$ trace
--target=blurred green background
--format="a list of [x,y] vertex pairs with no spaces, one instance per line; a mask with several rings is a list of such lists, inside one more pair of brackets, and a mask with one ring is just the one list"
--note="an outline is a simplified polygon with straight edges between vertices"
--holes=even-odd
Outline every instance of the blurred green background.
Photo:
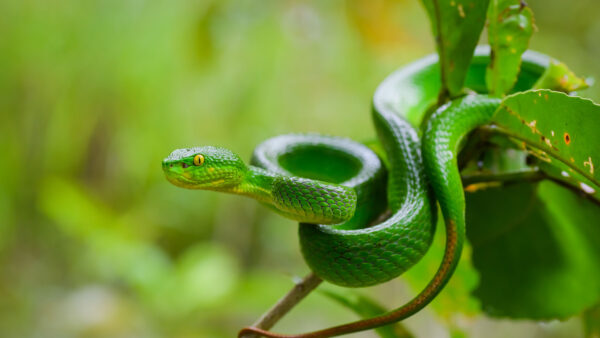
[[[75,1],[8,0],[0,2],[0,191],[0,337],[233,337],[240,327],[249,324],[291,287],[293,278],[309,272],[299,254],[295,224],[242,197],[175,188],[164,179],[159,162],[175,148],[207,144],[229,147],[248,159],[254,146],[266,138],[288,132],[318,132],[365,140],[374,136],[369,113],[371,95],[379,82],[395,68],[435,50],[425,12],[417,0],[294,1],[256,0],[145,1],[135,0]],[[478,278],[466,259],[444,298],[405,323],[417,337],[575,337],[583,335],[580,320],[542,323],[490,319],[478,313],[477,301],[464,299]],[[559,58],[579,74],[600,79],[600,1],[530,0],[538,28],[531,47]],[[299,332],[356,319],[355,315],[315,292],[278,325],[278,331]],[[428,280],[440,258],[434,255],[408,275],[409,284],[403,278],[363,292],[391,307],[405,302]],[[599,101],[600,91],[596,86],[583,94]],[[370,332],[352,336],[373,337]]]

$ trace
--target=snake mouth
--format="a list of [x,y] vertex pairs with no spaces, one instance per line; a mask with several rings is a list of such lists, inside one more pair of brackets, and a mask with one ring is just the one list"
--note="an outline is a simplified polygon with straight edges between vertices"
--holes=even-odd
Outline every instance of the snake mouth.
[[168,181],[174,185],[180,187],[191,189],[195,189],[199,186],[199,182],[190,179],[183,175],[179,173],[175,173],[171,171],[165,171],[165,175]]
[[198,182],[196,182],[187,177],[186,173],[181,169],[184,169],[182,165],[172,161],[163,160],[162,165],[163,171],[168,181],[173,184],[180,187],[189,188],[194,186],[198,184]]

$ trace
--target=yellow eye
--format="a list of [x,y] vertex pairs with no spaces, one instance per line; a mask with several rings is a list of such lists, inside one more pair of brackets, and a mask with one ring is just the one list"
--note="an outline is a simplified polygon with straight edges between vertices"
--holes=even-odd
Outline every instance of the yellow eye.
[[194,165],[199,166],[201,166],[204,162],[204,156],[200,154],[199,154],[194,157]]

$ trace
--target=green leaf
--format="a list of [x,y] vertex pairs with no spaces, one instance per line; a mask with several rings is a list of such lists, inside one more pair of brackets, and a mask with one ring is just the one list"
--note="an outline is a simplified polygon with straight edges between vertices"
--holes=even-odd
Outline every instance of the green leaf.
[[438,53],[440,57],[442,86],[441,97],[453,97],[460,94],[473,53],[484,25],[489,0],[422,0],[430,19],[433,33],[436,40]]
[[571,92],[584,89],[589,87],[589,85],[585,79],[578,77],[563,63],[552,59],[549,66],[536,83],[533,88],[536,89],[548,89],[565,92]]
[[577,314],[598,302],[600,294],[600,228],[597,221],[600,217],[600,208],[594,203],[565,188],[550,182],[545,182],[538,184],[521,184],[467,193],[467,234],[473,248],[473,264],[480,274],[480,283],[473,294],[481,300],[482,310],[493,316],[535,319],[565,318]]
[[[378,316],[388,311],[385,308],[373,300],[363,295],[351,290],[335,290],[331,288],[326,289],[319,289],[318,291],[322,294],[351,310],[357,314],[362,318],[368,318]],[[380,337],[385,338],[411,338],[414,336],[399,322],[376,328],[375,330]]]
[[488,16],[489,23],[488,28],[488,38],[491,48],[491,61],[487,69],[486,76],[486,82],[489,92],[493,95],[498,96],[502,96],[510,91],[516,82],[520,67],[521,61],[521,56],[528,46],[529,41],[534,31],[533,16],[532,10],[519,0],[492,0],[489,7]]
[[600,106],[590,100],[571,96],[561,93],[548,90],[536,90],[520,93],[507,97],[502,103],[495,115],[494,120],[500,131],[519,141],[534,155],[547,164],[542,169],[552,166],[560,169],[562,177],[571,177],[569,182],[573,185],[577,186],[585,193],[597,198],[600,186],[600,134],[597,129],[600,124]]

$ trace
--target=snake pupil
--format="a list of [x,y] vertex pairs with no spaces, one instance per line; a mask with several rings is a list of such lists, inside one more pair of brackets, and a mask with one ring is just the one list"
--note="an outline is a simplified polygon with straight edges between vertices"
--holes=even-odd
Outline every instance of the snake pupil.
[[195,156],[193,161],[194,163],[194,165],[199,166],[203,164],[204,162],[204,156],[200,154],[199,154]]

